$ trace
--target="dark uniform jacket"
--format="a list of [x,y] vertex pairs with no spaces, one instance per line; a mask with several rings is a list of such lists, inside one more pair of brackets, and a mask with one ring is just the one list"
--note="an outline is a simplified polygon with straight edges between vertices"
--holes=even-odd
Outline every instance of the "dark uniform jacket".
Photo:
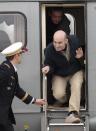
[[9,119],[12,123],[16,124],[15,123],[15,121],[14,116],[12,111],[11,106],[14,96],[18,97],[20,99],[27,104],[30,103],[33,98],[33,97],[28,94],[26,94],[26,92],[21,88],[20,87],[18,81],[18,76],[13,66],[10,62],[11,61],[6,60],[8,61],[4,61],[0,66],[0,124],[6,125]]
[[76,36],[72,35],[71,37],[70,35],[69,41],[70,57],[69,62],[67,59],[61,52],[56,51],[52,43],[48,45],[46,49],[45,50],[45,59],[44,64],[45,66],[48,65],[50,66],[50,72],[48,72],[56,75],[63,76],[63,77],[71,75],[82,69],[81,63],[80,63],[79,59],[78,59],[74,56],[76,56],[76,48],[77,50],[80,46],[78,38]]

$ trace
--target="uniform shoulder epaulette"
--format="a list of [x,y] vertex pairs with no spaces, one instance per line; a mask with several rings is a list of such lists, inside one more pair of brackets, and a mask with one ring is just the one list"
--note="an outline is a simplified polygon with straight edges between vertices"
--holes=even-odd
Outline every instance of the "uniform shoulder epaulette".
[[6,63],[3,64],[9,68],[11,67]]

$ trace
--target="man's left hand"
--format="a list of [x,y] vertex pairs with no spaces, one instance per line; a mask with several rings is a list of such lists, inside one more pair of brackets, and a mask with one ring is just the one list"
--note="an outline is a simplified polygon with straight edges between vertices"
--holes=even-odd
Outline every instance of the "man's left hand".
[[76,51],[76,56],[74,56],[78,59],[82,57],[83,57],[83,52],[82,48],[78,48]]

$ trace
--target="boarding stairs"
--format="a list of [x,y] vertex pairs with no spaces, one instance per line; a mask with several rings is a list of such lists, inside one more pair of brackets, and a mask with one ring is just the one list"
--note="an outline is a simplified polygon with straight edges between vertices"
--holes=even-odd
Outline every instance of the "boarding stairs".
[[[41,131],[88,131],[86,128],[86,116],[84,112],[82,112],[81,117],[81,122],[79,123],[73,123],[75,124],[71,123],[64,123],[64,119],[65,119],[67,115],[67,111],[62,108],[48,108],[48,105],[46,104],[43,109],[44,110],[43,117],[41,119]],[[44,96],[43,96],[46,100],[47,98],[47,83],[46,85],[47,81],[47,77],[45,75],[44,78],[44,83],[45,81],[43,88],[44,86],[43,93],[45,92]]]

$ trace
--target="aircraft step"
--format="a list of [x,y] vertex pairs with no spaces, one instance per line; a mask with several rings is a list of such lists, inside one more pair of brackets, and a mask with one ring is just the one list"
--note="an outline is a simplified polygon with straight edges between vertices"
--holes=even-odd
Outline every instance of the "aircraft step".
[[82,123],[75,124],[63,123],[49,123],[49,125],[47,131],[86,131],[85,128],[84,124]]
[[83,120],[79,123],[64,123],[64,119],[67,117],[55,116],[47,116],[47,118],[43,116],[41,122],[41,126],[42,130],[40,131],[86,131],[85,126],[85,121]]

